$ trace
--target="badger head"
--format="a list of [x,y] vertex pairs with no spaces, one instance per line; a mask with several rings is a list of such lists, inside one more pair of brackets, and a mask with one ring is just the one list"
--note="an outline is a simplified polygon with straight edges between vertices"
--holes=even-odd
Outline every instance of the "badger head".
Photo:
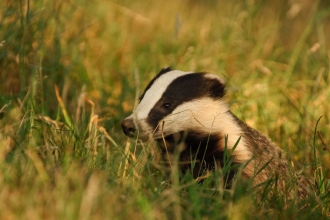
[[[225,138],[228,134],[227,146],[229,149],[234,146],[236,142],[240,137],[242,132],[239,126],[235,123],[235,119],[223,99],[225,92],[225,86],[223,80],[216,75],[207,73],[202,73],[184,72],[167,68],[161,70],[158,74],[148,85],[140,98],[140,102],[131,115],[122,122],[122,128],[125,135],[132,137],[137,133],[139,140],[146,141],[153,139],[160,142],[167,137],[184,132],[186,134],[192,136],[195,141],[199,141],[212,135],[220,143],[215,143],[219,149],[224,147]],[[241,161],[250,159],[244,144],[244,140],[241,139],[234,153],[241,156],[236,158]]]

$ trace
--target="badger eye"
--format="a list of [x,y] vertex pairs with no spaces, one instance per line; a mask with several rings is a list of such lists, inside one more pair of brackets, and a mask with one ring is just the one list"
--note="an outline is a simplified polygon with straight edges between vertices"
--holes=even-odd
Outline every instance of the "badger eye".
[[169,103],[165,103],[162,105],[164,106],[162,107],[166,109],[171,107],[171,104]]

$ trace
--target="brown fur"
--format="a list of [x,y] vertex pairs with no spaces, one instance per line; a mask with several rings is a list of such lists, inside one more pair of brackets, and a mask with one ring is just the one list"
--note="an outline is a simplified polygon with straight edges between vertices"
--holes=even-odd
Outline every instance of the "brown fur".
[[[236,121],[241,128],[243,132],[242,136],[246,140],[247,144],[246,145],[253,154],[254,155],[250,163],[249,162],[243,171],[242,175],[248,178],[253,178],[253,185],[256,186],[265,183],[271,179],[277,182],[276,183],[277,190],[282,193],[288,193],[290,198],[294,197],[294,192],[296,189],[299,199],[306,198],[313,188],[313,184],[311,180],[301,177],[295,177],[295,173],[290,169],[284,151],[275,144],[268,138],[258,131],[253,129],[235,117]],[[254,174],[259,173],[256,175]]]
[[[152,138],[159,143],[163,151],[164,159],[171,163],[173,152],[180,152],[180,167],[183,172],[191,171],[195,179],[199,179],[205,172],[213,170],[217,167],[223,167],[223,157],[226,145],[227,149],[232,152],[233,163],[245,165],[241,175],[247,179],[252,179],[254,188],[263,190],[265,186],[275,188],[283,195],[288,195],[293,199],[297,190],[299,198],[305,198],[308,194],[308,188],[312,187],[312,182],[298,177],[294,182],[295,177],[289,166],[284,153],[279,147],[261,133],[251,128],[232,114],[227,105],[223,99],[225,86],[223,82],[218,76],[213,74],[184,72],[176,70],[167,69],[160,72],[151,82],[143,94],[140,102],[132,114],[123,121],[122,125],[124,133],[129,136],[133,137],[135,132],[139,130],[139,139],[146,141]],[[231,180],[237,171],[233,170],[228,174]],[[238,139],[240,140],[233,151],[233,149]]]

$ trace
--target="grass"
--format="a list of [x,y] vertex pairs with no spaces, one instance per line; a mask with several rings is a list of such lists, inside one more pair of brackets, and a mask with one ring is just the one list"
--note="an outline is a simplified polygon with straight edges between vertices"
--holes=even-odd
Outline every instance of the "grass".
[[[304,1],[290,5],[284,1],[209,1],[133,1],[49,1],[0,1],[0,114],[0,219],[11,219],[216,219],[325,219],[329,218],[330,161],[329,112],[330,106],[329,31],[330,6],[327,1]],[[178,172],[173,171],[171,184],[156,162],[158,154],[154,143],[143,143],[124,137],[119,124],[132,111],[136,97],[160,68],[168,65],[184,70],[205,71],[217,73],[227,81],[228,100],[234,113],[250,125],[266,134],[287,152],[287,156],[295,170],[315,180],[317,188],[316,195],[302,202],[292,203],[282,199],[264,200],[258,204],[255,195],[246,189],[245,183],[238,182],[232,190],[223,190],[218,172],[214,173],[201,184],[195,183],[189,175],[180,180]],[[294,7],[302,9],[294,14]]]

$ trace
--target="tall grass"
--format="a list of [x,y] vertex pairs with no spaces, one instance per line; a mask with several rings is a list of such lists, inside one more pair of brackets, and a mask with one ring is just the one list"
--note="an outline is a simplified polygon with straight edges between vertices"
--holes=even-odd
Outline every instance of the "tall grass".
[[[0,129],[0,219],[185,219],[325,219],[329,217],[329,168],[330,164],[329,111],[330,107],[329,30],[330,6],[327,1],[305,1],[289,3],[285,1],[190,1],[80,1],[49,1],[10,1],[0,1]],[[285,150],[294,170],[316,181],[316,194],[303,201],[289,202],[283,199],[266,199],[258,202],[254,193],[247,190],[248,183],[238,181],[233,189],[225,190],[221,181],[221,171],[213,172],[202,184],[198,184],[188,175],[179,179],[179,172],[173,172],[170,177],[157,165],[158,150],[154,143],[141,143],[137,140],[127,139],[121,132],[120,121],[133,110],[135,98],[160,68],[168,65],[184,70],[216,72],[227,81],[228,100],[234,113],[250,125],[266,134]]]

